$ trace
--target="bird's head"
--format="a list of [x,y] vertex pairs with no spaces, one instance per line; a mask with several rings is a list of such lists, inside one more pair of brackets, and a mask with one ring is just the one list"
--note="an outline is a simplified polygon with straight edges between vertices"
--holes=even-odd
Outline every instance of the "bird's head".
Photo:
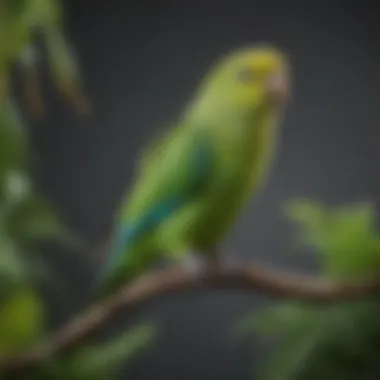
[[287,104],[291,97],[291,84],[289,63],[287,57],[279,50],[271,46],[254,46],[235,51],[219,59],[214,65],[205,79],[202,85],[202,91],[216,106],[244,108],[245,109],[257,109],[267,105],[273,108],[282,108]]

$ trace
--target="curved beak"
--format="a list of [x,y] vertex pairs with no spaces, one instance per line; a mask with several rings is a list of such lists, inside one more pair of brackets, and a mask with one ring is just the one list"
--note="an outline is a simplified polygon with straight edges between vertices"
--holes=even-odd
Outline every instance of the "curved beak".
[[268,87],[269,92],[271,97],[277,104],[284,105],[288,104],[292,99],[291,87],[289,75],[283,72],[276,72],[269,76]]

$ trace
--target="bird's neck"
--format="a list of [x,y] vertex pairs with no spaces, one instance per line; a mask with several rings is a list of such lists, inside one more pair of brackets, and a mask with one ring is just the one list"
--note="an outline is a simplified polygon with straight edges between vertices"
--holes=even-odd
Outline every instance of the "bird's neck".
[[221,125],[225,124],[229,122],[229,120],[234,120],[235,124],[238,120],[242,120],[246,117],[246,112],[241,112],[238,108],[228,104],[221,102],[220,99],[217,101],[213,99],[200,98],[190,104],[186,109],[184,115],[184,119],[191,124],[195,123],[201,125],[205,125],[216,124]]
[[[254,129],[262,127],[268,129],[268,124],[275,125],[279,123],[277,121],[280,117],[281,112],[277,112],[267,104],[260,105],[256,107],[243,107],[227,101],[222,103],[219,99],[212,98],[210,99],[205,98],[201,98],[191,104],[187,107],[183,116],[185,123],[192,126],[197,125],[201,128],[208,128],[208,126],[216,126],[220,129],[227,128],[236,130],[232,133],[236,134],[239,129],[246,138],[251,133],[257,133]],[[252,128],[255,124],[256,128]]]
[[226,105],[222,106],[217,104],[205,104],[200,103],[192,105],[189,109],[186,115],[186,124],[193,129],[203,130],[207,133],[211,133],[220,146],[223,146],[222,150],[230,152],[237,160],[241,157],[245,157],[247,162],[256,162],[259,158],[263,160],[273,154],[274,145],[276,144],[276,132],[281,120],[281,112],[265,106],[249,109],[244,109]]

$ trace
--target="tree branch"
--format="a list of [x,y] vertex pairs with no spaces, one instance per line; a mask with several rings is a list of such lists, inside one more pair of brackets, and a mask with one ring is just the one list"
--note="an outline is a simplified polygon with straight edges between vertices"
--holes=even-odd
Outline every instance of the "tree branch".
[[334,282],[312,277],[286,273],[276,270],[267,269],[255,266],[245,266],[241,268],[231,268],[220,265],[209,272],[201,279],[186,271],[182,268],[174,268],[155,270],[141,277],[135,282],[102,302],[95,304],[69,322],[52,337],[22,356],[6,358],[0,358],[0,374],[17,374],[37,367],[45,361],[66,353],[83,343],[93,334],[103,327],[114,316],[121,310],[130,310],[160,295],[186,291],[204,290],[211,287],[218,288],[232,288],[255,292],[278,298],[295,299],[314,302],[327,302],[349,300],[380,295],[380,280],[376,278],[358,283],[347,284]]

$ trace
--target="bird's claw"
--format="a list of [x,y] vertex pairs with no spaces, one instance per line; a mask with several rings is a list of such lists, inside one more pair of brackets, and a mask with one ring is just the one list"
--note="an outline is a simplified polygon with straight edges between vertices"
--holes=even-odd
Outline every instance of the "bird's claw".
[[205,260],[201,257],[194,253],[189,253],[183,262],[183,267],[186,273],[187,273],[197,278],[202,279],[205,275],[207,270],[207,266]]

